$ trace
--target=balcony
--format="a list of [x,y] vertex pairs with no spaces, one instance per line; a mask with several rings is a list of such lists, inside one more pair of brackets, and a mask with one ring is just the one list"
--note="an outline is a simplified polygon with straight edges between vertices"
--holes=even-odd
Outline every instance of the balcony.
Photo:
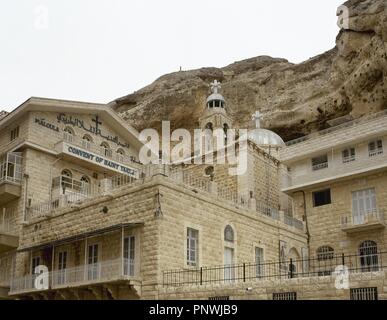
[[93,184],[63,176],[57,177],[53,179],[52,192],[52,199],[32,205],[27,208],[27,221],[28,221],[38,218],[42,218],[54,215],[56,211],[65,208],[77,207],[86,201],[102,196],[107,195],[111,192],[125,186],[135,183],[136,179],[127,175],[117,175],[112,177],[101,179],[98,184]]
[[16,210],[13,208],[3,208],[0,214],[0,253],[15,249],[18,247],[18,237],[16,221]]
[[355,158],[342,158],[340,152],[334,154],[329,156],[329,166],[327,161],[327,163],[317,167],[309,166],[308,162],[304,162],[302,169],[296,169],[288,173],[284,171],[281,181],[281,190],[284,192],[293,192],[301,189],[307,186],[313,186],[335,180],[344,180],[352,177],[355,175],[360,176],[384,170],[387,168],[387,153],[383,153],[370,157],[364,149]]
[[110,149],[95,144],[91,142],[72,135],[64,135],[64,140],[59,142],[55,145],[55,149],[62,157],[72,159],[70,160],[82,165],[86,162],[89,168],[93,168],[96,170],[103,168],[116,173],[124,173],[137,178],[139,174],[138,170],[139,164],[133,157],[114,152]]
[[386,227],[384,216],[384,211],[378,209],[369,212],[365,212],[364,214],[357,216],[349,215],[351,216],[341,216],[341,229],[348,234],[356,233],[358,232],[365,231],[382,229]]
[[8,202],[16,199],[20,197],[21,193],[22,169],[22,157],[20,153],[9,153],[0,160],[0,206]]
[[92,264],[87,264],[48,272],[46,276],[48,281],[46,287],[39,282],[36,275],[29,275],[22,277],[12,279],[10,283],[10,295],[32,294],[35,292],[42,292],[46,291],[76,288],[88,288],[101,285],[118,284],[123,283],[135,285],[139,284],[139,279],[135,277],[135,273],[134,260],[119,258],[118,259],[108,260]]

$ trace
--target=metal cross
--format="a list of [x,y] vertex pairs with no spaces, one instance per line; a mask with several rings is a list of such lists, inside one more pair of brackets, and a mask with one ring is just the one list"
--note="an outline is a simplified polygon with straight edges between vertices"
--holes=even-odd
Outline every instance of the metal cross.
[[95,130],[97,134],[99,131],[99,125],[103,123],[100,121],[99,120],[99,116],[97,115],[94,117],[96,118],[91,120],[94,122],[95,122]]

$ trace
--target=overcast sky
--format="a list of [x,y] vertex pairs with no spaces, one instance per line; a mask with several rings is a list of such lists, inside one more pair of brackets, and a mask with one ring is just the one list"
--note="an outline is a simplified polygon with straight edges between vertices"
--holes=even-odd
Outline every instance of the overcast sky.
[[105,103],[139,89],[150,83],[163,74],[178,71],[180,67],[185,70],[209,66],[221,67],[236,61],[261,55],[285,58],[292,62],[300,62],[331,49],[335,44],[335,38],[338,32],[336,10],[345,0],[241,0],[237,1],[225,0],[65,0],[1,0],[0,16],[0,109],[10,111],[32,96],[66,99]]

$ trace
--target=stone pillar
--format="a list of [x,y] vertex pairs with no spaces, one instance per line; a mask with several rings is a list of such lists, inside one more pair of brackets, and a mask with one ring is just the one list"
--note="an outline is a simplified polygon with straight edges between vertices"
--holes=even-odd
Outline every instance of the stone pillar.
[[213,181],[210,181],[209,184],[209,189],[210,193],[211,193],[217,196],[217,190],[218,192],[217,183]]
[[249,208],[250,209],[254,211],[256,211],[256,199],[254,198],[249,198],[248,204]]

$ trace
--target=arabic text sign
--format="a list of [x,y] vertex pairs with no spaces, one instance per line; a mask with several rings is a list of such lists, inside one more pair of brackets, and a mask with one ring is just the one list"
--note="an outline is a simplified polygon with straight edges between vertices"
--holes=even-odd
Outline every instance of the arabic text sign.
[[123,165],[112,160],[79,148],[63,142],[63,152],[81,159],[94,163],[98,165],[117,172],[131,176],[136,177],[136,171],[132,168]]

